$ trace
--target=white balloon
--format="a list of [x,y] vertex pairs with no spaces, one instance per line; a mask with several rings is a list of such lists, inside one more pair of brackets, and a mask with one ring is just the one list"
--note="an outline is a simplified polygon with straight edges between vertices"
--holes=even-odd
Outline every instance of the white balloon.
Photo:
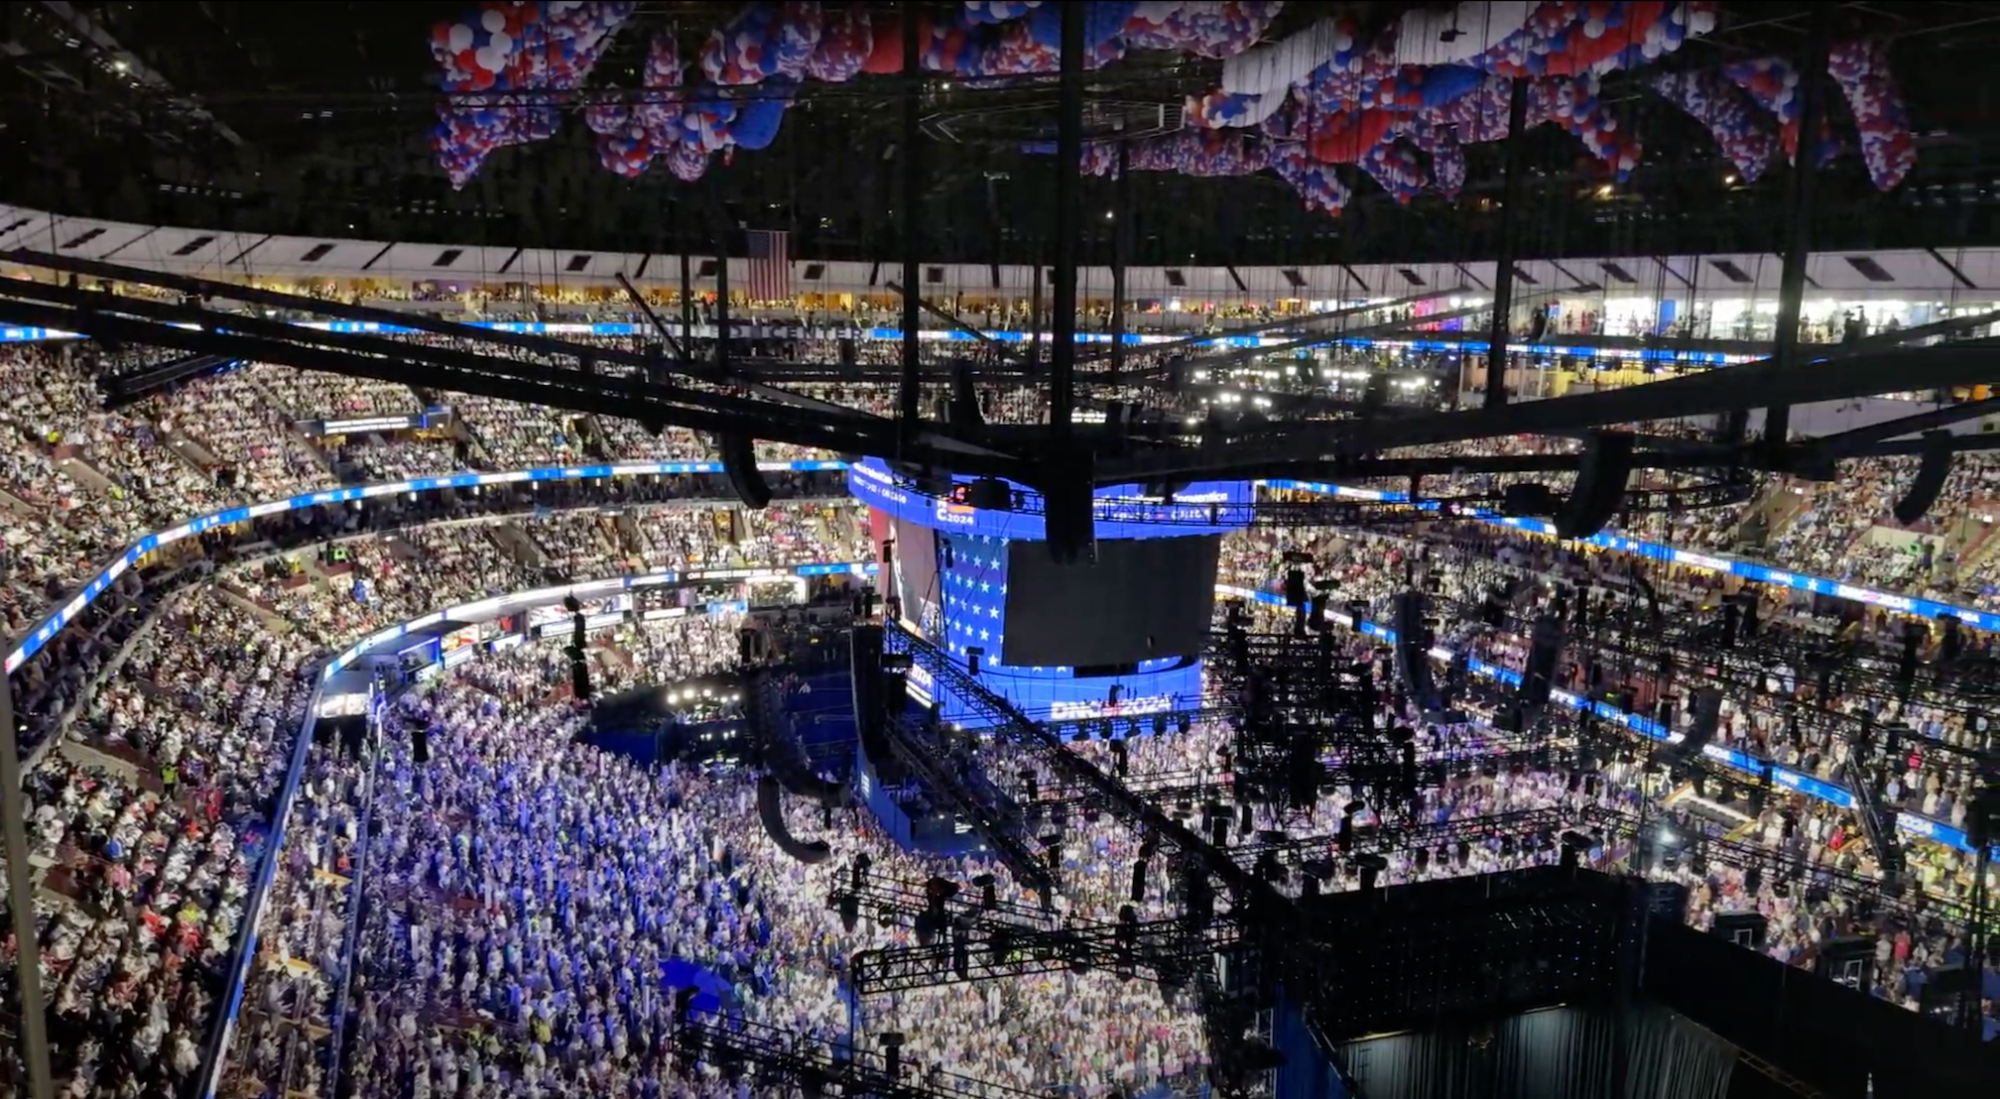
[[494,52],[490,46],[483,47],[474,53],[475,62],[480,68],[495,73],[504,67],[504,58]]
[[1583,29],[1586,37],[1593,40],[1602,37],[1607,27],[1602,19],[1592,18],[1585,21]]
[[1657,59],[1664,51],[1663,43],[1657,41],[1649,40],[1642,45],[1641,50],[1643,56],[1648,59]]
[[513,43],[512,37],[501,31],[497,31],[492,34],[489,45],[491,49],[502,55],[510,53]]
[[490,33],[498,33],[506,26],[505,15],[499,11],[489,9],[481,14],[481,25]]
[[462,23],[453,25],[448,32],[448,44],[454,53],[463,51],[471,47],[474,35],[472,28]]
[[1706,34],[1713,30],[1716,24],[1716,16],[1712,11],[1698,10],[1692,14],[1688,25],[1691,33],[1698,35]]

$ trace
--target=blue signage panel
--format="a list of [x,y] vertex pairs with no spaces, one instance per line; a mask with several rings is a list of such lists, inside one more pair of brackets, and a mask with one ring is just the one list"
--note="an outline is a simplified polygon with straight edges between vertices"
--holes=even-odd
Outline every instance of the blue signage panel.
[[[1248,526],[1254,490],[1249,482],[1198,482],[1175,494],[1173,502],[1145,494],[1139,486],[1111,486],[1096,490],[1096,536],[1104,540],[1186,536],[1219,533]],[[1042,514],[983,509],[918,492],[914,487],[900,483],[880,459],[868,458],[848,468],[848,489],[854,498],[904,521],[947,533],[1008,540],[1039,541],[1045,539],[1045,523]],[[956,477],[954,484],[970,484],[975,478]],[[1009,481],[1015,491],[1029,491]]]

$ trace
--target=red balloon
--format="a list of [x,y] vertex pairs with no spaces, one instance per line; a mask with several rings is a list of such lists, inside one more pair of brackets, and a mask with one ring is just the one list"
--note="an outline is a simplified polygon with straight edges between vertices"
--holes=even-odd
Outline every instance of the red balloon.
[[873,48],[862,66],[863,71],[872,74],[891,74],[901,71],[903,64],[902,35],[901,20],[897,18],[885,18],[876,21],[874,28]]

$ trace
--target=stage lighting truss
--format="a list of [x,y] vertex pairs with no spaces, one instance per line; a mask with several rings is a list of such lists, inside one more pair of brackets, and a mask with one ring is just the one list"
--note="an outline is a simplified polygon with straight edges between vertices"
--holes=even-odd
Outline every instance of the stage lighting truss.
[[1075,752],[1050,730],[1029,720],[1008,701],[990,690],[956,659],[893,623],[883,628],[884,653],[904,656],[920,665],[970,712],[970,722],[1020,746],[1040,768],[1097,797],[1105,811],[1178,853],[1204,877],[1213,876],[1229,889],[1235,906],[1257,908],[1262,918],[1284,926],[1293,923],[1297,914],[1290,901],[1264,881],[1243,871],[1228,857],[1144,797]]
[[[932,909],[926,883],[904,881],[870,871],[856,878],[850,869],[843,873],[841,883],[830,890],[827,908],[837,911],[844,905],[887,922],[911,923]],[[992,906],[986,905],[982,887],[971,883],[957,883],[962,888],[945,904],[944,915],[948,921],[984,924],[993,922],[1045,928],[1053,916],[1047,910],[1006,897],[995,896]]]
[[883,1055],[856,1047],[836,1054],[826,1043],[797,1033],[739,1019],[725,1021],[705,1016],[684,1021],[675,1032],[676,1053],[690,1062],[711,1065],[728,1077],[748,1072],[759,1082],[797,1087],[807,1099],[859,1099],[862,1095],[884,1099],[1042,1099],[1038,1094],[931,1068],[919,1074],[912,1068],[891,1065]]
[[1344,868],[1360,855],[1455,849],[1459,843],[1482,843],[1492,839],[1512,842],[1521,851],[1555,850],[1561,834],[1571,821],[1564,810],[1549,808],[1449,820],[1430,824],[1354,827],[1343,851],[1338,833],[1282,838],[1260,838],[1229,848],[1231,856],[1246,867],[1271,857],[1292,868],[1320,861],[1336,871]]
[[[1830,730],[1857,747],[1872,735],[1878,748],[1888,731],[1877,725],[1871,733],[1858,715],[1794,702],[1798,687],[1815,686],[1819,696],[1863,697],[1891,714],[1907,702],[1958,714],[1983,715],[1991,708],[1978,696],[1999,689],[1976,674],[1956,674],[1946,683],[1920,669],[1910,690],[1904,691],[1897,658],[1864,650],[1836,648],[1821,641],[1780,634],[1767,628],[1725,647],[1721,642],[1720,607],[1706,620],[1669,615],[1656,620],[1638,600],[1596,588],[1595,599],[1616,598],[1598,618],[1601,624],[1587,632],[1572,630],[1567,643],[1571,651],[1588,651],[1599,666],[1612,666],[1615,679],[1637,671],[1685,684],[1707,683],[1723,688],[1733,702],[1759,709],[1810,732]],[[2000,764],[1993,752],[1925,737],[1910,728],[1900,732],[1905,743],[1921,743],[1929,753],[1961,771],[1974,772]],[[1529,620],[1514,614],[1499,629],[1524,636]],[[1454,602],[1456,613],[1475,616],[1478,608]]]
[[1241,926],[1223,918],[1198,927],[1178,918],[1156,921],[1033,929],[990,923],[971,930],[967,939],[857,952],[852,959],[851,976],[856,993],[864,997],[921,988],[1068,971],[1083,972],[1097,970],[1152,980],[1172,988],[1199,984],[1203,969],[1213,967],[1216,956],[1234,951],[1245,935]]
[[1345,1042],[1361,1035],[1430,1025],[1439,1016],[1524,1010],[1566,1001],[1594,1000],[1618,986],[1621,932],[1631,905],[1633,884],[1551,865],[1472,877],[1440,879],[1371,893],[1346,892],[1323,895],[1308,903],[1323,960],[1320,982],[1302,988],[1307,1009],[1317,1013],[1328,1034]]
[[947,761],[945,745],[940,744],[927,719],[907,716],[883,722],[883,731],[891,752],[917,775],[924,788],[949,802],[958,814],[1019,880],[1044,890],[1057,885],[1024,839],[1022,808],[995,784],[981,776],[977,782],[959,777],[961,772]]
[[1837,868],[1828,862],[1815,863],[1758,842],[1705,835],[1699,828],[1683,825],[1672,815],[1647,817],[1594,805],[1583,810],[1583,823],[1609,846],[1613,840],[1627,845],[1626,862],[1640,859],[1647,844],[1664,843],[1682,863],[1701,858],[1744,872],[1756,869],[1772,882],[1783,882],[1800,889],[1821,889],[1859,906],[1872,905],[1898,913],[1915,924],[1937,917],[1955,926],[1967,926],[1974,918],[1971,909],[1942,895],[1924,893],[1916,880],[1892,884],[1877,878]]
[[1047,721],[1042,723],[1045,728],[1066,740],[1093,739],[1125,739],[1149,733],[1158,734],[1173,729],[1185,730],[1196,725],[1228,720],[1237,714],[1237,707],[1221,693],[1207,691],[1200,707],[1130,716],[1106,716]]

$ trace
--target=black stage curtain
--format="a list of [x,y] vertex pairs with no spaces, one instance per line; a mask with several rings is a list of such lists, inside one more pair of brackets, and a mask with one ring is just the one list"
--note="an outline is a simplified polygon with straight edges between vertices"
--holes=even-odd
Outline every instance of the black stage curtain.
[[1682,1013],[1729,1042],[1815,1087],[1830,1099],[1943,1099],[1948,1096],[2000,1096],[1992,1082],[2000,1077],[2000,1043],[1979,1043],[1975,1037],[1729,942],[1721,937],[1655,921],[1648,942],[1644,987],[1652,1000]]
[[1637,1008],[1623,1014],[1563,1006],[1508,1018],[1480,1028],[1454,1028],[1347,1043],[1340,1056],[1358,1095],[1366,1099],[1725,1099],[1735,1062],[1734,1049],[1658,1008]]

